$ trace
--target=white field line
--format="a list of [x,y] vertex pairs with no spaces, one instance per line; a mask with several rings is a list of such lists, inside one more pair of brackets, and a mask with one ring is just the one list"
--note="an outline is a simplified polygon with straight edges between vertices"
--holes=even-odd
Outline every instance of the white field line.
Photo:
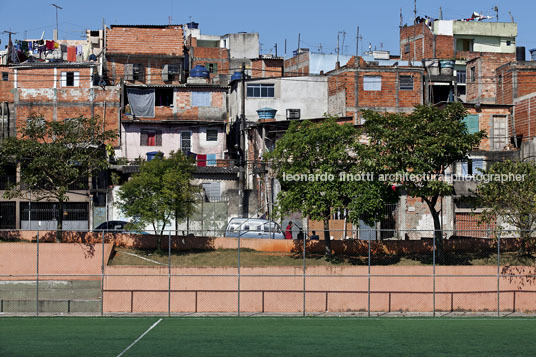
[[151,326],[140,336],[117,356],[118,357],[120,357],[140,340],[150,331],[159,324],[162,320],[162,318],[161,318]]
[[120,252],[121,254],[125,254],[139,258],[143,260],[147,261],[160,265],[167,265],[154,260],[149,259],[133,253],[125,252]]

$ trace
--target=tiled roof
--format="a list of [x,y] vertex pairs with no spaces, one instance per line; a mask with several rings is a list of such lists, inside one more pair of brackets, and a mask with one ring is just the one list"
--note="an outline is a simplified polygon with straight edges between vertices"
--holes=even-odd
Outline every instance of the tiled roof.
[[115,25],[106,30],[106,49],[107,53],[112,55],[115,53],[122,54],[126,53],[144,55],[172,55],[181,56],[184,54],[183,50],[184,44],[183,31],[182,26],[178,25],[154,26],[145,25],[135,26],[127,25],[123,26]]

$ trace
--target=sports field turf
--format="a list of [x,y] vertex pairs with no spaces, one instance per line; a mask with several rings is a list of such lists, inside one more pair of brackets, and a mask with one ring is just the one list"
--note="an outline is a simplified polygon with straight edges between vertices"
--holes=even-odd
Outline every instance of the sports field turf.
[[[309,318],[279,317],[245,317],[239,318],[217,317],[176,318],[164,318],[125,352],[124,356],[283,356],[420,355],[438,356],[443,355],[471,355],[506,356],[535,355],[536,318],[348,318],[314,317]],[[161,318],[155,317],[107,317],[103,318],[83,317],[5,317],[0,319],[0,356],[118,356]]]

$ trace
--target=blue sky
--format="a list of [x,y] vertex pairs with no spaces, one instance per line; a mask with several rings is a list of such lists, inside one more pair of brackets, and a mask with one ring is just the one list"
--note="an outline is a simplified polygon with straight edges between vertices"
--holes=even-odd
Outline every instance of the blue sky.
[[[218,35],[242,31],[259,33],[263,53],[273,52],[274,44],[278,43],[278,55],[284,55],[284,46],[286,38],[288,57],[297,47],[298,33],[301,33],[301,46],[316,51],[321,48],[324,53],[334,53],[337,43],[337,36],[340,31],[341,47],[345,31],[343,54],[355,54],[356,36],[356,27],[360,26],[360,53],[371,44],[373,48],[390,50],[394,54],[399,54],[399,37],[400,9],[402,9],[404,23],[410,23],[413,18],[413,0],[358,1],[354,0],[321,1],[313,0],[273,0],[269,1],[219,0],[188,1],[154,0],[145,1],[99,0],[54,0],[44,1],[30,0],[20,1],[0,0],[0,32],[7,30],[17,32],[14,39],[39,38],[44,30],[46,39],[51,39],[56,23],[55,8],[49,4],[54,3],[64,8],[59,11],[59,39],[81,39],[85,29],[101,29],[103,18],[107,25],[116,24],[167,24],[171,15],[173,24],[184,24],[192,20],[200,23],[201,34]],[[534,35],[533,17],[536,13],[536,1],[466,1],[457,0],[443,1],[417,0],[417,16],[438,17],[441,5],[444,19],[458,19],[470,17],[473,11],[481,12],[486,15],[495,16],[494,5],[499,7],[499,22],[510,22],[509,10],[518,24],[518,45],[536,49],[536,39]],[[7,34],[0,34],[1,49],[7,44]]]

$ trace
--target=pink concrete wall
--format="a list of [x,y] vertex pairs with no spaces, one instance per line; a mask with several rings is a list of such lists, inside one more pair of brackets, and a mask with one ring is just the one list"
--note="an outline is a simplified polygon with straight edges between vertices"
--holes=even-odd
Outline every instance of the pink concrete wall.
[[[73,243],[64,243],[60,244],[52,243],[43,243],[39,245],[39,272],[41,280],[101,280],[102,245],[92,245]],[[29,243],[0,243],[0,280],[35,280],[37,261],[37,245]],[[109,257],[112,249],[112,244],[106,243],[104,249],[105,262],[107,263]],[[54,276],[56,274],[63,276]],[[74,275],[64,276],[68,274]]]
[[[171,268],[171,312],[236,312],[238,299],[237,292],[238,281],[236,268]],[[107,266],[106,270],[104,308],[108,312],[168,312],[168,267]],[[261,267],[255,268],[241,268],[240,289],[240,304],[242,312],[301,312],[303,308],[303,270],[297,267]],[[371,271],[371,311],[433,311],[433,289],[432,266],[372,266]],[[436,271],[436,311],[497,311],[497,289],[496,266],[437,266]],[[307,271],[306,284],[306,312],[325,312],[366,311],[368,304],[367,290],[368,284],[367,267],[309,267]],[[500,305],[502,311],[512,311],[515,303],[515,311],[536,311],[536,280],[528,278],[500,277],[501,292]],[[534,274],[534,267],[502,267],[503,273],[515,275]],[[484,278],[477,275],[489,275]]]

